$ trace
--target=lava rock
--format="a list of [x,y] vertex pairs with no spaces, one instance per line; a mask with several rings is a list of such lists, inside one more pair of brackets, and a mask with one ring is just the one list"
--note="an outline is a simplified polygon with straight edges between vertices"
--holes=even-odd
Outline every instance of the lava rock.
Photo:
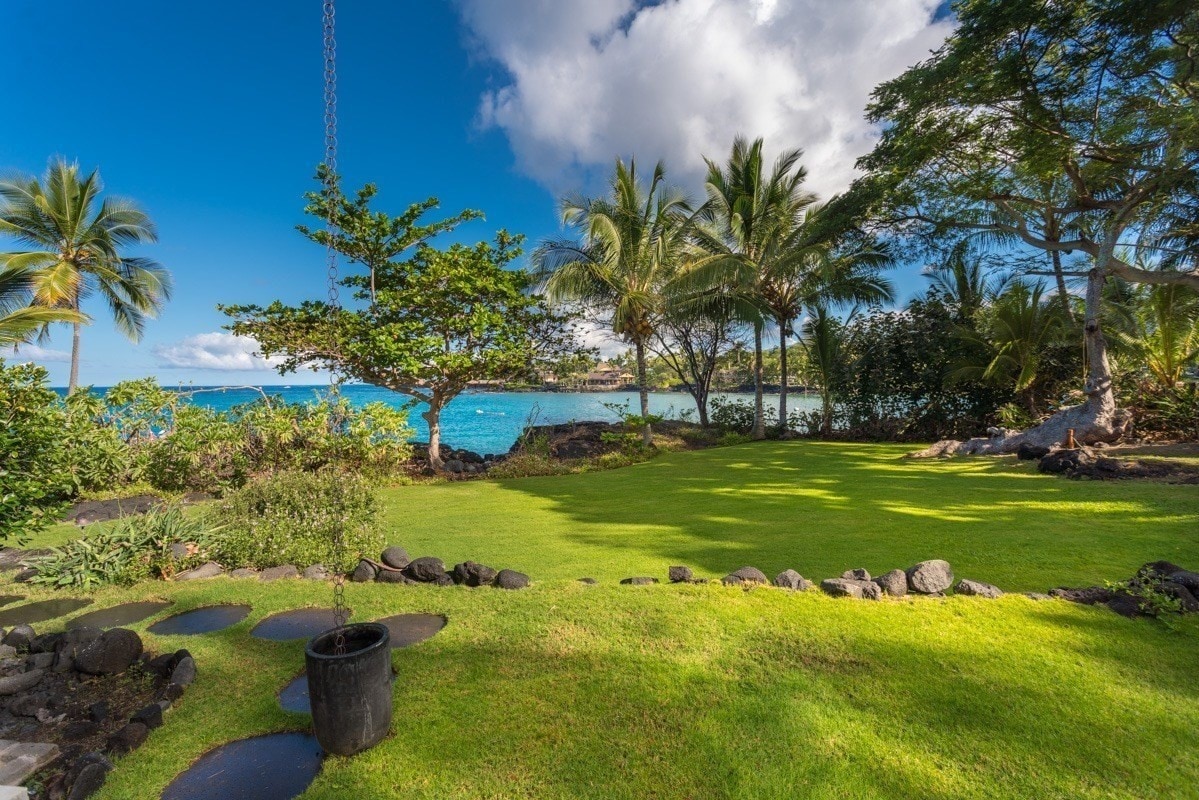
[[137,711],[130,719],[131,722],[137,722],[145,725],[147,729],[152,730],[160,727],[163,723],[163,717],[162,708],[156,703],[152,703]]
[[148,735],[149,729],[143,724],[139,722],[130,722],[110,737],[107,742],[106,749],[109,753],[124,754],[131,752],[144,743]]
[[387,566],[397,569],[402,569],[408,566],[411,561],[408,552],[402,547],[393,545],[388,547],[382,552],[380,560]]
[[170,683],[182,687],[187,687],[194,681],[197,675],[197,669],[194,659],[189,655],[179,659],[171,674]]
[[882,590],[878,585],[870,581],[840,578],[822,580],[821,587],[830,596],[845,596],[860,599],[880,600],[882,596]]
[[908,589],[913,592],[924,594],[935,594],[943,592],[953,584],[953,573],[950,564],[943,560],[935,559],[918,563],[906,571]]
[[991,599],[995,599],[1003,595],[1003,592],[996,586],[986,583],[966,579],[962,579],[958,583],[954,590],[957,594],[981,597]]
[[258,577],[259,573],[256,569],[248,567],[244,567],[233,570],[230,574],[230,578],[241,579],[245,579]]
[[671,583],[682,583],[691,582],[694,577],[692,569],[686,566],[670,566],[668,570],[668,576]]
[[1140,616],[1145,614],[1145,608],[1141,599],[1125,592],[1116,592],[1106,603],[1107,607],[1116,613],[1129,618]]
[[25,649],[29,649],[36,637],[36,633],[32,627],[28,625],[17,625],[3,637],[3,644],[13,647],[19,650]]
[[208,562],[193,569],[178,573],[174,579],[177,581],[184,581],[217,577],[224,574],[224,570],[220,565],[215,562]]
[[109,716],[109,707],[107,702],[103,701],[99,701],[91,705],[88,711],[90,720],[99,723],[106,721]]
[[272,581],[282,579],[290,579],[299,577],[300,573],[297,567],[293,565],[288,564],[269,568],[262,571],[259,576],[260,580],[265,581]]
[[364,558],[358,564],[351,575],[351,581],[356,582],[369,582],[374,581],[377,577],[379,570],[374,564]]
[[873,582],[880,587],[885,594],[894,597],[903,597],[907,595],[908,588],[907,577],[906,573],[902,570],[898,569],[894,569],[872,579]]
[[1059,598],[1072,602],[1090,605],[1108,602],[1115,595],[1113,591],[1104,587],[1094,586],[1093,587],[1073,588],[1059,587],[1050,590],[1049,596]]
[[169,545],[169,554],[172,561],[181,561],[187,559],[191,554],[189,547],[185,543],[176,542]]
[[452,577],[447,573],[442,572],[432,582],[433,585],[443,587],[451,586],[455,585]]
[[1177,573],[1187,571],[1182,567],[1169,561],[1157,561],[1144,564],[1137,572],[1137,577],[1155,577],[1164,578],[1173,576]]
[[147,671],[162,678],[168,678],[173,671],[178,661],[176,654],[168,653],[157,656],[151,659],[145,663],[144,668]]
[[405,575],[402,570],[386,569],[380,569],[377,574],[376,581],[381,583],[402,584],[414,584],[418,583]]
[[751,566],[745,566],[729,574],[726,578],[736,578],[736,581],[726,581],[724,582],[732,584],[743,583],[753,583],[768,584],[769,580],[765,574],[760,570]]
[[597,578],[589,577],[583,577],[578,579],[578,582],[587,585],[594,585],[598,584]]
[[71,740],[79,740],[89,738],[99,732],[100,727],[96,722],[89,720],[72,721],[63,726],[62,731],[64,737]]
[[527,588],[530,584],[530,580],[528,576],[522,573],[508,569],[503,569],[497,574],[494,585],[498,588],[512,590]]
[[113,769],[112,763],[100,753],[89,753],[79,757],[73,762],[64,775],[64,785],[69,788],[64,800],[83,800],[99,789],[105,781],[107,773]]
[[1017,456],[1019,460],[1040,460],[1049,454],[1050,450],[1048,447],[1041,446],[1028,443],[1022,443],[1017,450]]
[[412,561],[405,567],[404,572],[410,578],[419,582],[434,583],[440,580],[438,576],[446,575],[445,566],[441,559],[434,557],[421,557]]
[[0,696],[7,696],[27,691],[37,685],[45,674],[44,670],[33,670],[7,677],[0,678]]
[[455,583],[475,587],[491,585],[499,572],[488,566],[471,561],[467,561],[454,565],[452,577]]
[[0,644],[0,660],[7,660],[16,657],[17,653],[17,649],[13,646]]
[[773,584],[777,587],[793,590],[803,591],[811,588],[812,584],[796,571],[792,569],[787,569],[775,577]]
[[624,578],[620,582],[621,585],[633,585],[637,586],[658,584],[659,580],[655,577],[641,576]]
[[122,673],[140,657],[143,647],[140,637],[134,632],[128,629],[116,628],[104,632],[101,637],[77,653],[74,658],[75,668],[79,671],[93,675],[110,675]]
[[1183,613],[1194,613],[1199,610],[1199,599],[1185,586],[1173,580],[1160,581],[1155,588],[1158,593],[1174,599],[1179,602],[1179,610]]
[[309,580],[325,580],[329,578],[330,574],[327,568],[322,564],[315,564],[306,568],[302,574],[303,578]]
[[1169,580],[1188,589],[1194,595],[1199,596],[1199,573],[1194,572],[1187,570],[1180,570],[1169,575]]
[[445,462],[444,467],[445,471],[454,474],[459,474],[463,472],[465,468],[465,465],[463,461],[459,459],[451,459]]
[[48,669],[52,667],[57,656],[53,653],[44,653],[32,653],[26,660],[26,669]]
[[1084,450],[1080,449],[1068,450],[1064,449],[1051,452],[1042,457],[1038,464],[1038,471],[1049,474],[1070,474],[1081,468],[1091,466],[1095,459]]
[[871,574],[865,568],[855,568],[844,572],[840,577],[844,579],[863,581],[871,581]]

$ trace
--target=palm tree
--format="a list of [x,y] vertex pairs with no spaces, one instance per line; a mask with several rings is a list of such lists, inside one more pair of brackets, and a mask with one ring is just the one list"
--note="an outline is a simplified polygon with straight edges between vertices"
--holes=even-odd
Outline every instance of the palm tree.
[[13,346],[26,343],[45,330],[48,324],[86,322],[87,318],[82,314],[66,309],[30,305],[32,294],[32,280],[28,271],[15,269],[0,270],[0,346]]
[[693,226],[693,241],[701,255],[693,261],[685,276],[686,286],[701,292],[722,286],[731,289],[738,318],[754,328],[755,421],[752,435],[756,439],[765,439],[762,366],[762,341],[764,325],[774,316],[764,298],[776,261],[785,255],[783,245],[792,232],[803,210],[816,201],[815,195],[802,189],[807,171],[798,163],[803,151],[792,150],[782,153],[767,174],[762,154],[763,140],[759,138],[751,144],[743,137],[737,137],[725,166],[706,158],[708,173],[705,187],[708,200],[697,215],[699,224]]
[[565,198],[562,203],[562,223],[578,232],[578,238],[545,241],[533,254],[534,268],[544,276],[547,295],[554,302],[575,302],[603,314],[615,334],[632,344],[635,353],[644,442],[651,445],[646,357],[647,345],[654,333],[663,311],[662,287],[681,259],[688,211],[687,200],[679,191],[666,186],[664,165],[658,162],[648,186],[638,179],[635,160],[626,165],[618,158],[607,198]]
[[1156,388],[1168,390],[1176,387],[1189,367],[1199,363],[1199,294],[1186,287],[1173,285],[1135,286],[1119,284],[1122,296],[1110,301],[1114,311],[1113,336],[1116,354],[1143,366]]
[[[81,314],[82,301],[98,293],[107,304],[118,329],[132,341],[140,340],[146,319],[155,316],[170,294],[170,277],[162,266],[149,259],[124,255],[125,248],[156,241],[155,229],[147,215],[127,200],[111,197],[100,199],[102,184],[97,170],[82,178],[78,166],[59,159],[51,161],[43,178],[16,176],[0,179],[0,231],[32,249],[0,253],[0,269],[19,271],[29,276],[33,305]],[[78,385],[81,328],[87,317],[74,317],[69,391]]]
[[802,327],[800,342],[808,357],[809,369],[819,382],[822,405],[821,420],[821,434],[826,437],[831,434],[833,418],[833,392],[838,373],[845,360],[847,351],[852,345],[852,322],[857,313],[857,307],[853,308],[844,322],[836,318],[825,303],[818,302],[809,308],[809,314]]

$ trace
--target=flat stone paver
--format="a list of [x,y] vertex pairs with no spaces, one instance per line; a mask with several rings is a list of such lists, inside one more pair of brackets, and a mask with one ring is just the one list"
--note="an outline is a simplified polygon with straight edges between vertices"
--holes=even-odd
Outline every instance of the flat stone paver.
[[58,745],[43,743],[30,743],[7,740],[0,740],[0,785],[13,786],[21,784],[33,774],[58,758],[59,750]]

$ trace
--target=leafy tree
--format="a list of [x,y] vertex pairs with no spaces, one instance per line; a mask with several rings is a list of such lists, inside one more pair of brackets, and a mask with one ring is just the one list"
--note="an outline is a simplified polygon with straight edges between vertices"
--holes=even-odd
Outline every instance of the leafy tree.
[[81,316],[82,302],[95,293],[103,297],[118,329],[134,342],[140,339],[147,318],[154,317],[170,295],[171,283],[165,268],[150,259],[126,255],[128,248],[157,241],[151,219],[128,200],[112,197],[100,198],[102,187],[98,170],[82,178],[78,166],[60,159],[51,161],[42,179],[20,175],[0,180],[0,232],[33,249],[0,253],[0,269],[22,271],[29,276],[34,305],[71,311],[80,316],[72,319],[73,333],[69,391],[78,386],[81,328],[88,318]]
[[[1188,0],[1061,0],[961,0],[953,5],[960,27],[931,58],[877,88],[867,115],[884,129],[879,145],[859,164],[869,172],[841,202],[843,207],[935,236],[955,228],[985,233],[1049,253],[1080,253],[1089,258],[1084,324],[1089,369],[1083,405],[1060,413],[1033,430],[989,447],[1009,452],[1024,441],[1054,442],[1072,427],[1083,442],[1109,440],[1121,434],[1127,419],[1117,412],[1101,319],[1103,285],[1115,276],[1133,283],[1199,286],[1195,259],[1177,256],[1199,192],[1199,135],[1195,102],[1199,94],[1199,11]],[[1120,255],[1126,245],[1134,251],[1132,260]]]
[[709,427],[708,401],[721,354],[730,344],[734,324],[731,314],[731,304],[722,298],[710,299],[701,306],[685,303],[674,303],[669,305],[654,333],[654,339],[650,347],[662,362],[678,377],[684,388],[695,399],[700,425]]
[[578,232],[578,238],[550,240],[538,247],[533,256],[536,271],[545,278],[545,292],[554,303],[573,302],[599,314],[618,336],[632,344],[636,357],[644,444],[652,444],[648,393],[647,352],[664,312],[663,285],[677,267],[685,244],[687,201],[681,193],[665,185],[665,170],[661,161],[656,165],[648,186],[638,179],[635,160],[626,165],[618,158],[607,198],[567,198],[562,201],[562,221]]
[[44,368],[31,364],[7,365],[0,359],[0,542],[12,538],[21,544],[30,535],[54,524],[70,485],[66,464],[64,432],[65,416],[55,393],[46,386],[47,374]]
[[[301,367],[334,369],[346,377],[402,393],[427,407],[423,414],[430,431],[429,459],[435,470],[445,469],[440,450],[440,416],[446,405],[474,380],[529,378],[539,369],[552,369],[561,358],[578,354],[569,317],[552,311],[542,298],[532,293],[533,277],[508,267],[521,253],[521,239],[501,230],[493,243],[455,244],[442,251],[422,242],[409,260],[376,263],[374,302],[361,309],[334,308],[324,301],[306,301],[296,308],[276,302],[264,308],[256,305],[221,307],[234,321],[229,327],[235,334],[254,337],[264,355],[282,357],[281,375]],[[360,302],[371,300],[371,274],[349,274],[342,282]],[[338,247],[352,247],[350,238],[338,237]]]

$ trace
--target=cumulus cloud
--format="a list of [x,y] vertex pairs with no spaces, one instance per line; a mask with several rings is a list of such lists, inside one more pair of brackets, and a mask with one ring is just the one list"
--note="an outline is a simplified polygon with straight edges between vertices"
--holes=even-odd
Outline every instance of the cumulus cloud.
[[503,129],[510,141],[521,169],[555,192],[577,187],[598,169],[605,172],[615,157],[635,155],[647,165],[664,158],[674,180],[695,190],[702,185],[703,155],[723,160],[736,134],[765,138],[768,150],[803,147],[810,188],[825,197],[845,188],[854,175],[854,160],[872,147],[877,133],[862,117],[872,88],[920,60],[940,44],[951,28],[938,0],[669,0],[655,4],[620,0],[456,0],[476,51],[502,65],[506,77],[480,99],[479,120],[483,126]]
[[156,346],[153,352],[163,366],[204,370],[252,371],[270,370],[283,360],[278,358],[267,359],[258,354],[259,344],[252,338],[217,332],[194,335],[173,344]]
[[23,361],[48,362],[68,362],[72,359],[69,352],[44,348],[34,344],[21,344],[15,350],[15,358]]

